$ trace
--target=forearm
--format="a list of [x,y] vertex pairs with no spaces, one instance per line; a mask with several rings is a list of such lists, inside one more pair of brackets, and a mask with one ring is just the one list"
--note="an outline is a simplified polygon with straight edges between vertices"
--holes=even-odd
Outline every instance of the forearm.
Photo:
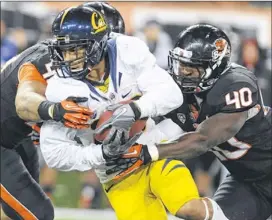
[[156,145],[158,149],[160,159],[171,157],[174,157],[182,159],[192,158],[200,155],[206,152],[212,147],[209,143],[207,139],[209,139],[207,137],[197,132],[190,132],[183,135],[176,141],[172,143],[166,144],[160,144]]
[[41,120],[40,115],[39,117],[38,110],[39,106],[42,102],[46,100],[45,96],[46,84],[43,83],[38,81],[31,81],[30,80],[26,81],[20,82],[18,88],[15,101],[16,110],[19,117],[27,121],[37,121]]
[[159,158],[172,157],[179,157],[183,159],[194,157],[204,153],[213,147],[225,142],[231,138],[234,137],[244,124],[246,120],[247,116],[247,112],[240,112],[242,113],[223,114],[219,113],[207,119],[198,125],[196,132],[190,132],[186,133],[179,138],[175,143],[163,145],[158,145]]
[[[89,170],[96,168],[103,163],[101,147],[98,145],[91,144],[90,146],[77,146],[70,144],[65,144],[66,147],[58,145],[52,146],[47,146],[41,145],[42,152],[48,167],[56,169],[62,171],[81,171],[81,172]],[[100,151],[101,155],[99,156]]]
[[46,100],[46,99],[44,96],[34,92],[25,92],[24,94],[16,97],[16,111],[19,117],[24,120],[31,121],[37,121],[41,120],[41,119],[38,113],[38,108],[41,103],[42,102]]
[[104,158],[103,158],[101,145],[89,144],[89,140],[83,145],[78,143],[73,139],[76,135],[79,139],[81,134],[84,136],[81,132],[74,129],[66,128],[60,123],[52,121],[46,121],[41,128],[40,135],[40,144],[41,150],[45,160],[49,167],[57,169],[64,171],[69,171],[73,170],[84,171],[89,170],[98,166],[104,163]]

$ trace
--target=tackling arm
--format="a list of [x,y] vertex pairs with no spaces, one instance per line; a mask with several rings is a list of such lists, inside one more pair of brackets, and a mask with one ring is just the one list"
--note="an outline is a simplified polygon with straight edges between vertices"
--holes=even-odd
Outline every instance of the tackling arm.
[[157,145],[159,154],[159,158],[174,157],[179,157],[183,159],[194,157],[204,153],[213,147],[226,141],[233,137],[240,130],[244,124],[247,118],[247,111],[242,112],[228,114],[226,113],[219,113],[207,119],[200,124],[195,132],[190,132],[183,135],[175,142],[169,144]]
[[38,112],[38,108],[41,103],[42,102],[46,100],[45,96],[46,84],[43,83],[39,81],[23,81],[23,82],[19,84],[15,101],[16,109],[18,116],[24,120],[37,121],[41,120],[39,115]]
[[51,120],[59,121],[63,122],[65,126],[79,129],[83,128],[87,128],[89,126],[87,123],[93,113],[90,109],[78,105],[76,104],[80,102],[84,102],[88,99],[84,97],[69,97],[65,100],[58,103],[54,103],[46,100],[45,93],[47,87],[47,83],[40,73],[34,65],[30,63],[26,63],[21,66],[18,75],[19,83],[15,101],[16,109],[18,116],[24,120],[28,121]]
[[15,101],[16,109],[18,116],[24,120],[37,121],[41,120],[41,119],[38,113],[38,108],[41,103],[46,100],[45,96],[45,92],[47,84],[45,80],[34,65],[30,63],[24,63],[20,68],[18,73],[18,77],[19,83]]

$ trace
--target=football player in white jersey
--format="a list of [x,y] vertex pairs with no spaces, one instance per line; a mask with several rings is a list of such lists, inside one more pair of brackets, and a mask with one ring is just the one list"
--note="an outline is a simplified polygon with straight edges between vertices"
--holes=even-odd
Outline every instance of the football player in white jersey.
[[[57,74],[49,80],[46,92],[47,99],[53,102],[71,96],[88,97],[88,101],[81,104],[93,110],[96,114],[92,121],[92,127],[102,111],[111,104],[116,104],[123,100],[131,99],[136,96],[141,97],[136,101],[117,107],[113,114],[112,127],[110,135],[120,141],[125,136],[132,123],[140,118],[153,117],[166,114],[182,104],[182,94],[168,73],[156,65],[156,60],[143,42],[136,38],[123,35],[108,41],[108,27],[102,14],[91,8],[79,7],[65,9],[57,16],[53,24],[53,33],[56,39],[49,47],[53,64],[56,68]],[[93,144],[93,129],[84,129],[78,130],[64,127],[61,123],[51,121],[44,124],[41,129],[41,149],[48,166],[64,171],[78,170],[83,171],[95,169],[98,176],[117,215],[119,220],[163,220],[167,219],[166,207],[174,215],[178,212],[189,218],[202,219],[208,219],[212,212],[208,207],[205,199],[201,200],[194,182],[189,171],[182,162],[174,160],[161,160],[142,167],[135,172],[129,173],[134,168],[129,166],[125,177],[119,179],[118,172],[108,176],[106,162],[119,160],[118,156],[132,144],[138,136],[131,138],[126,143],[116,142],[116,149],[112,150],[113,145],[103,144]],[[195,205],[199,206],[202,210],[194,210]],[[172,93],[179,94],[174,97],[170,96]],[[153,151],[152,146],[148,151]]]
[[[93,2],[86,2],[81,5],[84,7],[91,7],[95,9],[104,15],[105,17],[110,30],[110,35],[108,36],[112,39],[117,38],[115,37],[121,34],[125,34],[125,23],[123,18],[121,14],[118,10],[108,3],[106,2],[102,2],[97,1]],[[81,194],[78,204],[79,204],[79,208],[93,208],[97,206],[100,200],[99,198],[101,197],[103,192],[99,186],[97,186],[97,179],[94,183],[94,179],[89,176],[94,174],[92,170],[88,172],[83,172],[80,178],[81,180],[81,191],[80,196]],[[95,191],[95,195],[88,193],[91,191]]]
[[[125,33],[125,25],[123,17],[117,9],[105,2],[99,2],[86,2],[80,6],[87,7],[91,7],[97,10],[104,15],[108,24],[110,31],[110,38],[114,39],[117,35]],[[94,181],[89,178],[91,174],[92,176],[92,171],[88,172],[83,172],[80,178],[81,180],[81,195],[78,203],[80,208],[88,208],[96,206],[97,197],[101,196],[101,190],[95,190],[96,192],[92,198],[88,192],[93,189],[94,185],[92,181]],[[41,175],[41,179],[40,183],[43,187],[43,189],[50,198],[53,199],[52,197],[54,192],[57,176],[57,172],[55,169],[51,169],[46,166],[42,155],[39,155],[40,161]],[[41,124],[37,128],[33,133],[32,137],[35,142],[35,144],[39,144],[39,132]],[[38,153],[40,154],[40,149],[38,146]]]

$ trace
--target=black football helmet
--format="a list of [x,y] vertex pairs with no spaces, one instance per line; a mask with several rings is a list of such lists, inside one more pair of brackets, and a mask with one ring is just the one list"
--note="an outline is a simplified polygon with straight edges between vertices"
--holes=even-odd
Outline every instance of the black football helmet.
[[225,33],[217,27],[206,24],[198,24],[189,27],[181,32],[175,45],[174,49],[169,52],[168,60],[169,72],[180,87],[184,93],[198,93],[210,89],[219,77],[230,65],[231,45],[229,39]]
[[[60,77],[71,77],[77,79],[84,79],[86,76],[94,66],[101,62],[105,55],[107,48],[107,41],[110,33],[108,25],[103,15],[93,8],[81,7],[72,7],[64,10],[58,14],[54,21],[52,26],[53,40],[49,46],[49,50],[52,66],[59,70],[57,72]],[[69,54],[68,58],[66,54]],[[70,55],[72,52],[73,56]]]
[[85,3],[81,6],[87,7],[91,7],[95,9],[101,13],[104,14],[105,17],[109,26],[111,32],[119,33],[124,34],[125,32],[125,25],[124,20],[120,13],[117,9],[105,2],[88,2],[86,3]]

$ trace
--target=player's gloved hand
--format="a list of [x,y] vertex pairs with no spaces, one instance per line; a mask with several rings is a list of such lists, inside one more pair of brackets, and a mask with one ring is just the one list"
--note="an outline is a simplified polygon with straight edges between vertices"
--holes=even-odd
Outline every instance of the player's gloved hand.
[[108,106],[106,110],[113,111],[113,113],[112,117],[105,122],[100,126],[95,131],[96,134],[100,134],[102,132],[106,129],[111,128],[111,130],[108,136],[107,137],[103,142],[103,144],[108,144],[117,145],[115,144],[121,141],[117,139],[119,138],[117,137],[124,137],[128,138],[128,134],[131,127],[134,122],[140,118],[141,113],[139,107],[133,102],[132,102],[128,104],[117,104],[109,106]]
[[[129,132],[125,129],[121,128],[117,129],[118,128],[114,127],[109,131],[109,133],[103,141],[103,145],[107,145],[110,148],[116,148],[117,146],[124,145],[129,139]],[[127,145],[127,147],[130,147],[132,145]],[[136,141],[135,142],[131,144],[133,145]]]
[[87,128],[89,127],[88,122],[91,118],[93,116],[93,112],[89,109],[85,107],[80,106],[76,103],[85,102],[89,99],[85,97],[68,97],[67,99],[59,103],[54,103],[47,101],[42,102],[39,107],[38,110],[39,116],[40,114],[41,119],[46,120],[52,120],[59,121],[63,122],[64,125],[71,128],[82,129]]
[[158,150],[156,146],[154,145],[148,145],[136,144],[132,146],[121,156],[121,158],[106,161],[106,166],[110,167],[106,171],[106,175],[110,175],[114,173],[119,173],[113,179],[117,180],[127,175],[136,170],[143,165],[145,165],[153,161],[157,161],[159,157]]
[[115,145],[112,145],[112,143],[108,144],[102,144],[102,150],[103,156],[106,161],[110,161],[114,159],[120,158],[124,152],[126,152],[131,146],[135,144],[137,140],[140,136],[143,133],[139,133],[130,138],[129,140],[127,137],[123,137],[117,138],[121,141]]

